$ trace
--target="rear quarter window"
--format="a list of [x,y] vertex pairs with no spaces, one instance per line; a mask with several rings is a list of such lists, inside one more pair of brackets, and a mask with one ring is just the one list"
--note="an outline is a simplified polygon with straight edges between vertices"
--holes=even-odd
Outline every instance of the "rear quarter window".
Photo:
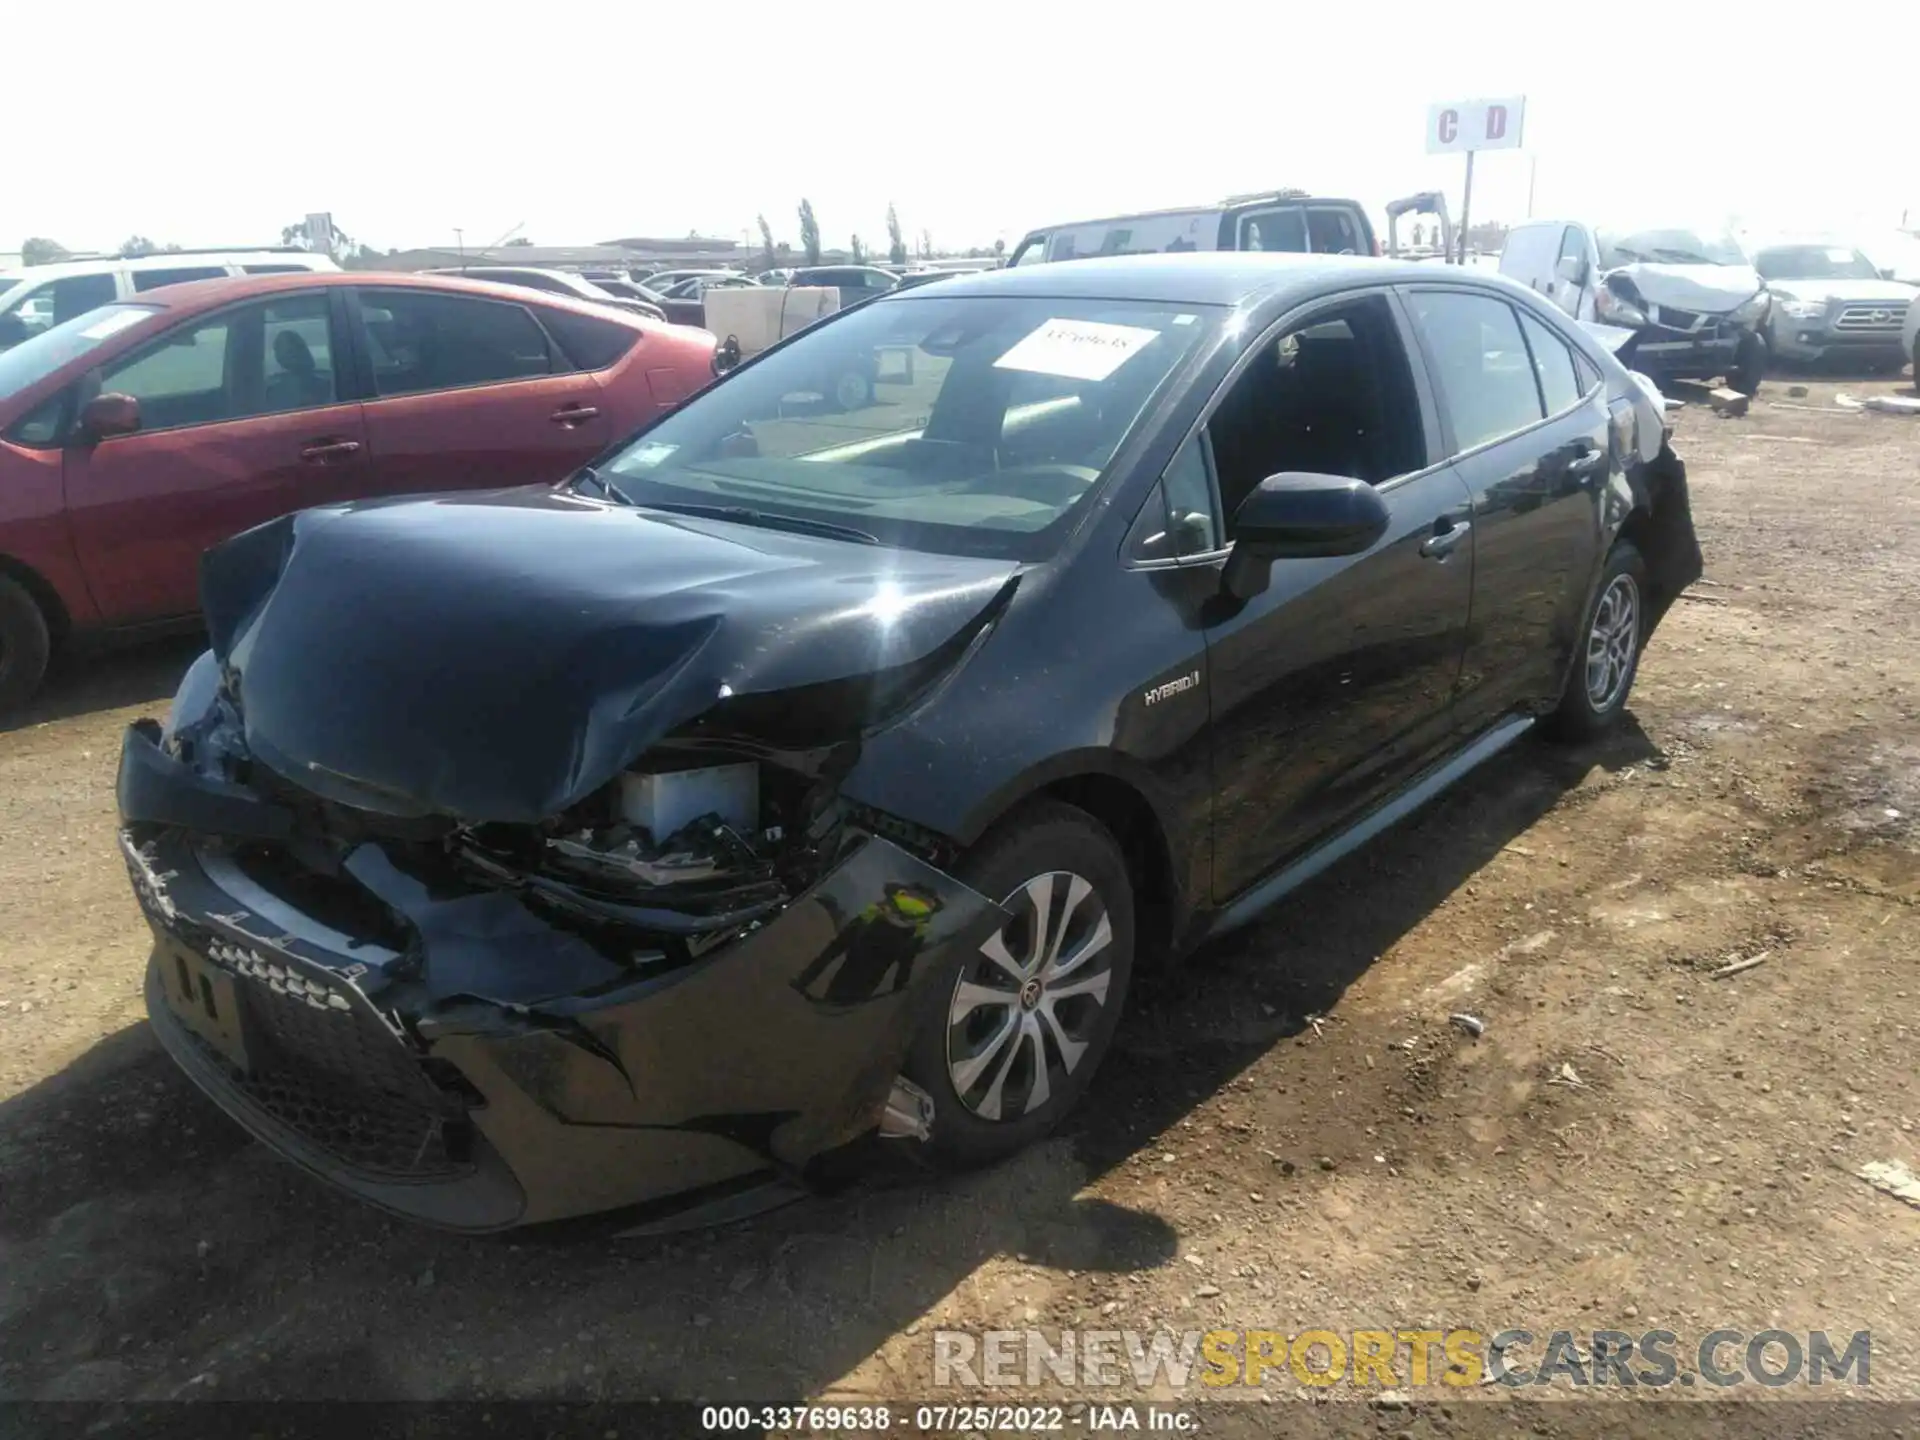
[[640,336],[640,332],[626,325],[553,307],[538,306],[535,312],[563,355],[578,369],[592,371],[606,368],[616,363],[628,353]]

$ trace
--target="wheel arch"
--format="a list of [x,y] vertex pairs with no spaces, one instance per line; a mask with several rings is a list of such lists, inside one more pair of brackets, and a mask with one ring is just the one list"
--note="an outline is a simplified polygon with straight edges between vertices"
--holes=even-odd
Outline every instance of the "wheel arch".
[[1189,857],[1176,855],[1170,822],[1150,796],[1152,782],[1113,750],[1064,754],[989,797],[971,812],[955,839],[970,846],[1001,820],[1036,800],[1056,800],[1086,812],[1106,829],[1123,853],[1134,890],[1139,955],[1151,963],[1168,958],[1192,908]]

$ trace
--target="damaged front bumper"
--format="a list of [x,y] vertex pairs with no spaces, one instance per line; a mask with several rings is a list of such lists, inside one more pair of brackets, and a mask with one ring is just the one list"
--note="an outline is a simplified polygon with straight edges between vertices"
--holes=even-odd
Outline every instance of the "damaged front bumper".
[[[261,1140],[323,1179],[388,1210],[449,1229],[486,1230],[603,1211],[728,1187],[764,1173],[805,1181],[821,1160],[873,1131],[902,1100],[894,1085],[911,1039],[937,993],[928,980],[1003,923],[999,907],[942,871],[877,835],[851,836],[822,875],[766,913],[691,940],[550,907],[532,891],[459,883],[421,869],[407,845],[362,838],[332,875],[299,864],[296,816],[261,792],[201,772],[168,752],[150,721],[128,729],[121,761],[122,852],[156,941],[145,987],[153,1029],[193,1081]],[[916,897],[909,925],[893,902],[903,893]]]

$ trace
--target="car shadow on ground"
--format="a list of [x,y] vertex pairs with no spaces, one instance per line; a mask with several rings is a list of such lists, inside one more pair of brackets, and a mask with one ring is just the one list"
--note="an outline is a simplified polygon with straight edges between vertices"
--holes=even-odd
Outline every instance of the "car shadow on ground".
[[0,717],[0,733],[139,704],[162,706],[171,698],[185,670],[208,645],[203,633],[195,632],[129,644],[109,650],[64,652],[56,656],[39,693],[22,708]]
[[1907,367],[1905,363],[1897,365],[1890,361],[1877,367],[1860,363],[1858,358],[1843,357],[1818,361],[1792,361],[1776,359],[1768,366],[1766,380],[1773,384],[1808,383],[1874,385],[1900,382]]
[[[1526,743],[1294,895],[1253,928],[1144,983],[1111,1059],[1078,1119],[1060,1136],[991,1171],[949,1179],[879,1180],[717,1231],[618,1242],[576,1226],[476,1238],[440,1234],[382,1215],[314,1184],[249,1141],[177,1073],[142,1024],[103,1040],[59,1074],[0,1105],[0,1233],[11,1281],[0,1304],[0,1393],[96,1399],[212,1395],[222,1398],[711,1397],[778,1399],[813,1394],[880,1356],[885,1394],[930,1394],[931,1339],[920,1329],[929,1310],[958,1295],[963,1312],[1020,1324],[1032,1272],[993,1264],[1017,1256],[1074,1285],[1164,1265],[1178,1252],[1180,1234],[1167,1216],[1089,1195],[1089,1184],[1151,1148],[1249,1066],[1336,1009],[1353,980],[1573,789],[1626,766],[1663,764],[1657,749],[1631,719],[1604,743],[1572,750]],[[1317,1055],[1301,1051],[1299,1091],[1314,1091]],[[1347,1122],[1321,1107],[1328,1133]]]

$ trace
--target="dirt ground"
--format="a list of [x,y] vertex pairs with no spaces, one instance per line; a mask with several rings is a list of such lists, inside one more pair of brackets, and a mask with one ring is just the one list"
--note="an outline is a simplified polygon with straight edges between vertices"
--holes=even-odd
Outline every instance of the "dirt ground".
[[[1628,724],[1599,749],[1524,745],[1295,897],[1233,945],[1207,952],[1142,996],[1082,1116],[1064,1133],[1006,1167],[958,1181],[899,1184],[790,1208],[740,1227],[659,1241],[544,1233],[464,1240],[393,1221],[320,1188],[249,1140],[178,1074],[151,1040],[138,998],[147,937],[115,848],[112,779],[122,726],[160,707],[196,646],[182,643],[70,668],[0,748],[0,1398],[929,1397],[935,1328],[1554,1328],[1872,1330],[1872,1395],[1920,1400],[1920,1213],[1851,1173],[1870,1160],[1920,1161],[1920,909],[1920,421],[1830,409],[1833,393],[1907,393],[1909,384],[1778,380],[1745,419],[1716,418],[1692,391],[1675,442],[1689,463],[1708,576],[1671,614],[1643,662]],[[1281,1372],[1260,1397],[1284,1405],[1310,1393]],[[1486,1021],[1478,1041],[1448,1023],[1458,1010]],[[1716,980],[1715,967],[1759,956],[1762,964]]]

